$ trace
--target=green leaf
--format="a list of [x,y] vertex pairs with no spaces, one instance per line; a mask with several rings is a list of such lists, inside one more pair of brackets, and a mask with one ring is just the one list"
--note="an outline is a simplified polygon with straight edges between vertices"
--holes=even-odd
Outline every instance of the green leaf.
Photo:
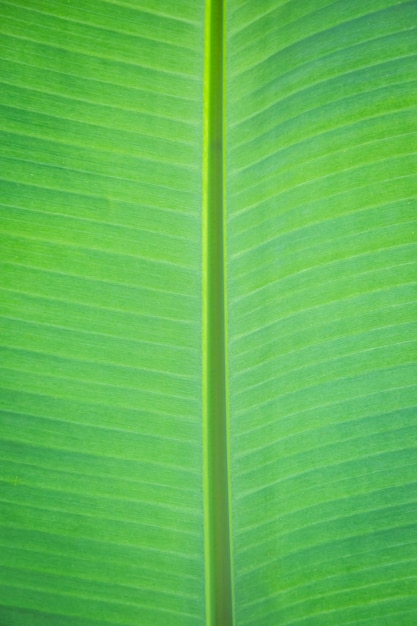
[[1,318],[0,433],[0,624],[6,626],[354,626],[412,626],[417,608],[416,491],[416,186],[415,83],[417,8],[416,0],[198,0],[97,0],[91,4],[65,0],[0,0],[0,203],[0,314]]
[[416,137],[411,119],[415,120],[416,2],[286,2],[244,3],[232,0],[227,3],[227,175],[229,351],[234,580],[236,625],[307,626],[412,624],[417,607],[416,491],[416,251]]
[[202,482],[201,315],[201,179],[204,30],[203,3],[74,3],[33,0],[1,4],[3,42],[1,51],[2,81],[2,182],[1,257],[2,319],[1,468],[2,502],[0,623],[76,625],[200,624],[204,622],[204,520]]

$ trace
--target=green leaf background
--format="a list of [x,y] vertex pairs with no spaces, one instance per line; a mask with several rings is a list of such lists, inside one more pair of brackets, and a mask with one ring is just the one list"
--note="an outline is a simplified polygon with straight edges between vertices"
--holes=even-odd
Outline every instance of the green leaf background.
[[[202,210],[211,182],[205,174],[207,111],[207,16],[212,4],[197,0],[67,0],[0,0],[0,179],[1,447],[0,626],[225,626],[209,611],[213,589],[207,583],[207,562],[217,550],[206,530],[213,498],[207,498],[206,382],[204,238],[212,213]],[[416,104],[417,2],[396,0],[225,0],[224,5],[224,177],[227,391],[231,571],[235,626],[413,626],[417,609],[416,491]]]
[[413,2],[285,2],[245,3],[228,1],[227,110],[227,186],[230,398],[235,608],[237,624],[319,626],[403,624],[411,626],[416,620],[416,423],[416,164],[416,32],[417,4]]
[[1,3],[3,39],[2,50],[2,281],[2,494],[3,498],[1,624],[83,625],[196,624],[204,622],[204,590],[201,391],[201,181],[204,14],[202,2],[79,3],[15,0]]

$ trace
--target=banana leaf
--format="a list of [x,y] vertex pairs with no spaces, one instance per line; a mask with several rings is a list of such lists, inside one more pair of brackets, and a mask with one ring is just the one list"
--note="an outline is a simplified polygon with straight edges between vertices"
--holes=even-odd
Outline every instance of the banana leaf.
[[0,439],[0,626],[413,626],[417,609],[416,182],[416,105],[417,3],[413,0],[116,0],[0,0],[0,237]]

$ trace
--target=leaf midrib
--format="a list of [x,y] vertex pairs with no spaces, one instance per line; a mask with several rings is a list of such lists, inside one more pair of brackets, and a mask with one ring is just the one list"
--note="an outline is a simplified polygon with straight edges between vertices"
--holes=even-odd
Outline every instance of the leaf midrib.
[[226,393],[225,271],[224,245],[223,166],[224,123],[223,116],[223,70],[224,60],[223,27],[224,11],[223,0],[207,0],[206,7],[204,90],[203,190],[203,333],[204,481],[205,530],[206,621],[207,626],[232,626],[232,578],[231,574],[228,455]]

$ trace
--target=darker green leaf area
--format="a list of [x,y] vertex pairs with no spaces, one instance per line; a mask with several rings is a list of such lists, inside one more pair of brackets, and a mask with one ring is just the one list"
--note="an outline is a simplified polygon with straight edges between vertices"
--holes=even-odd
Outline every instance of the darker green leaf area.
[[266,626],[411,625],[417,606],[417,556],[415,539],[416,471],[416,228],[416,140],[412,120],[416,115],[415,70],[417,10],[415,2],[320,2],[229,3],[227,78],[228,243],[232,512],[236,624]]

